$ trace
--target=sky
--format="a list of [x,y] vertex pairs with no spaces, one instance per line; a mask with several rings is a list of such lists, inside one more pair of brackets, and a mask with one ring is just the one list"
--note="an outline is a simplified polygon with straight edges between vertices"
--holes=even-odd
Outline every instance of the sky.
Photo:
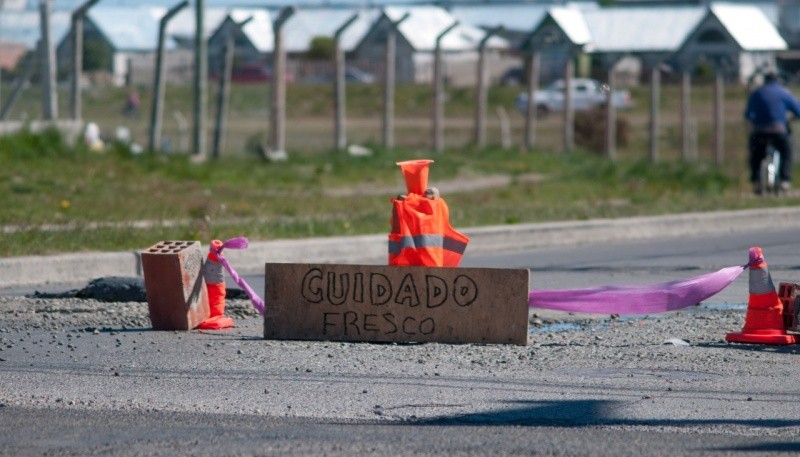
[[[423,3],[423,0],[205,0],[206,7],[225,6],[242,6],[246,7],[294,5],[299,6],[356,6],[409,3]],[[102,0],[97,5],[112,6],[156,5],[168,7],[177,4],[181,0]],[[87,0],[54,0],[54,8],[60,10],[72,10],[83,4]],[[28,8],[37,8],[40,0],[27,0]],[[195,0],[190,0],[190,4],[194,4]]]

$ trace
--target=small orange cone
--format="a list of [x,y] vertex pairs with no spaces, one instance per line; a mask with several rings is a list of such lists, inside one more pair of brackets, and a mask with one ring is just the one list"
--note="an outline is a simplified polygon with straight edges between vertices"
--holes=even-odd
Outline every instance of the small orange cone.
[[424,195],[427,186],[429,171],[429,164],[435,161],[428,159],[416,159],[397,163],[401,168],[405,181],[408,193],[413,193],[421,196]]
[[746,343],[780,345],[796,344],[796,337],[786,333],[783,315],[783,305],[777,293],[761,249],[753,246],[749,251],[749,296],[745,324],[741,332],[731,333],[726,334],[726,341],[733,343]]
[[219,240],[212,240],[210,250],[202,269],[207,289],[209,301],[210,317],[199,324],[197,328],[207,330],[218,330],[233,327],[234,323],[233,319],[224,316],[225,306],[226,289],[224,278],[223,268],[219,261],[217,254],[222,248],[223,243]]

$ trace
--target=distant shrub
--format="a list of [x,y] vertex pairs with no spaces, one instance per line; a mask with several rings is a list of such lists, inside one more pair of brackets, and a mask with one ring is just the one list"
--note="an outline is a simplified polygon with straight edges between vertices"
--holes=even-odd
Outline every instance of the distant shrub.
[[60,131],[54,128],[47,129],[38,133],[33,133],[27,128],[12,134],[0,136],[0,157],[9,158],[27,158],[31,159],[56,155],[72,154],[74,149],[67,146]]
[[333,57],[334,49],[334,43],[332,37],[320,36],[314,36],[311,41],[307,53],[307,58],[315,60],[328,60]]
[[[575,136],[575,144],[593,152],[601,153],[605,151],[607,118],[605,108],[600,107],[592,110],[576,112],[574,120]],[[630,127],[628,121],[621,116],[617,116],[616,121],[616,144],[620,147],[625,147],[628,145],[630,136]]]

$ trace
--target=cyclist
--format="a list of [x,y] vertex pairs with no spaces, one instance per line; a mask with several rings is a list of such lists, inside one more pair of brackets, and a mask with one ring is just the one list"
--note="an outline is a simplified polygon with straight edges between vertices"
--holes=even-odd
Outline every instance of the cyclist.
[[796,117],[800,117],[800,105],[788,90],[780,84],[777,74],[773,72],[767,72],[764,76],[764,84],[753,92],[749,97],[744,115],[751,128],[749,140],[749,164],[751,174],[750,178],[756,192],[760,192],[760,163],[766,155],[768,145],[771,144],[779,152],[781,159],[778,177],[782,190],[788,190],[791,186],[791,135],[788,128],[787,115],[790,110]]

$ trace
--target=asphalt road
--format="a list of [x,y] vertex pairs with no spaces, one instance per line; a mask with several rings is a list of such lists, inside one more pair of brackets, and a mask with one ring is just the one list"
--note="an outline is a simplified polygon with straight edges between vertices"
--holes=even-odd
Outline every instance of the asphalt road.
[[[747,297],[747,275],[694,310],[667,315],[626,318],[563,316],[540,328],[532,327],[529,346],[410,344],[360,344],[263,340],[261,319],[245,313],[237,317],[237,328],[223,332],[153,332],[147,326],[146,305],[131,303],[104,304],[3,297],[0,308],[0,455],[541,455],[556,456],[797,455],[800,451],[800,366],[796,362],[800,348],[725,344],[724,333],[741,329]],[[800,282],[800,244],[794,228],[714,235],[528,249],[511,254],[478,254],[465,258],[464,266],[532,268],[531,287],[547,289],[610,284],[650,283],[686,277],[745,262],[749,246],[762,246],[774,281]],[[689,345],[668,344],[676,339]]]

